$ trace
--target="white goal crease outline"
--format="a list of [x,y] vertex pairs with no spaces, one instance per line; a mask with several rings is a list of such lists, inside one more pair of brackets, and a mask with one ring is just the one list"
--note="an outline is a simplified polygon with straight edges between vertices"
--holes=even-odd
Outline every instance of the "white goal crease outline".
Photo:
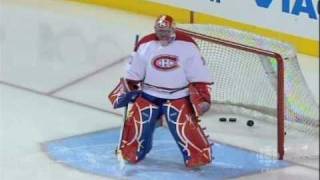
[[[40,147],[41,151],[47,155],[49,159],[56,163],[60,164],[70,169],[74,169],[80,172],[89,174],[94,175],[100,177],[102,177],[119,178],[111,175],[109,176],[99,174],[79,168],[58,159],[57,159],[49,153],[48,146],[53,143],[61,142],[67,140],[88,136],[104,132],[107,133],[113,130],[117,130],[117,131],[121,128],[119,127],[112,127],[114,128],[109,128],[101,130],[85,133],[77,135],[70,136],[63,138],[56,139],[43,142],[40,143]],[[239,176],[233,176],[230,178],[237,178],[251,175],[264,173],[287,168],[297,165],[301,166],[301,165],[294,162],[291,162],[287,160],[282,160],[288,163],[288,165],[283,167],[271,168],[266,168],[262,171],[257,171],[244,173]],[[241,147],[239,147],[229,144],[220,142],[215,140],[209,139],[209,142],[213,142],[221,145],[228,146],[232,148],[241,150],[251,154],[256,154],[256,156],[260,156],[270,160],[277,160],[272,157],[272,156],[255,151]],[[117,140],[115,139],[114,143],[105,143],[105,144],[117,146]],[[101,143],[93,146],[91,147],[104,146]],[[176,146],[173,149],[179,149],[173,141],[171,144]],[[113,151],[108,151],[110,154],[116,156]],[[306,166],[303,166],[309,169],[314,169],[314,168]],[[125,167],[120,167],[121,170]],[[80,146],[80,149],[84,147]],[[183,163],[181,166],[184,167]],[[212,146],[214,149],[214,144]],[[77,148],[72,148],[75,149],[79,149]],[[214,160],[213,163],[214,165]]]

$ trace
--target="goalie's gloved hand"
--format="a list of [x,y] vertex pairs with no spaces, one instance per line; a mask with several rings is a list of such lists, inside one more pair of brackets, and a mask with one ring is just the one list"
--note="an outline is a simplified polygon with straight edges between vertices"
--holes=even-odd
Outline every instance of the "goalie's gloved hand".
[[141,91],[139,89],[139,82],[137,81],[129,80],[121,78],[119,83],[118,84],[111,92],[108,96],[109,99],[114,109],[119,108],[126,106],[126,104],[127,106],[129,102],[134,102],[136,98],[140,95]]
[[128,91],[134,91],[139,90],[140,87],[139,86],[140,81],[131,80],[129,79],[125,79],[126,83],[127,83]]
[[211,104],[207,102],[203,101],[205,102],[201,102],[197,105],[198,107],[197,106],[198,111],[198,114],[201,116],[202,115],[210,109]]
[[125,79],[125,80],[127,83],[128,89],[128,93],[131,94],[130,102],[134,102],[141,93],[140,84],[139,86],[140,82],[140,81],[131,80],[129,79]]
[[190,101],[191,101],[195,114],[195,116],[199,117],[209,110],[211,105],[211,92],[210,83],[202,83],[198,82],[196,83],[191,83],[189,86]]

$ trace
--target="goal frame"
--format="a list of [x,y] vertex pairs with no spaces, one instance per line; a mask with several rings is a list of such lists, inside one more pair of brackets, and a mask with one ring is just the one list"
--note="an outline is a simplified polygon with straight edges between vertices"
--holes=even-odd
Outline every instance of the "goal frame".
[[285,114],[284,91],[284,60],[280,54],[278,53],[267,50],[262,49],[251,46],[245,45],[227,40],[226,40],[219,38],[198,33],[181,28],[177,28],[177,31],[179,31],[187,34],[195,38],[206,41],[224,46],[235,49],[244,51],[261,55],[269,57],[276,59],[277,65],[277,112],[276,110],[277,116],[277,146],[278,158],[279,160],[283,160],[284,156],[284,141],[285,137],[284,124],[285,117],[284,112]]

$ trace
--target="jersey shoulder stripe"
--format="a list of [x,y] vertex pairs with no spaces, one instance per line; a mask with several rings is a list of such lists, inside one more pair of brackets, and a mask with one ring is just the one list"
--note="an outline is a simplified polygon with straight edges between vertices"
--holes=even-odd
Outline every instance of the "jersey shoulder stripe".
[[178,40],[192,43],[198,47],[197,43],[192,39],[192,37],[185,33],[180,31],[176,31],[176,40]]
[[140,40],[139,41],[136,46],[135,45],[134,51],[137,51],[140,46],[145,43],[147,43],[153,41],[157,41],[158,39],[155,34],[156,33],[152,33],[150,34],[145,36]]

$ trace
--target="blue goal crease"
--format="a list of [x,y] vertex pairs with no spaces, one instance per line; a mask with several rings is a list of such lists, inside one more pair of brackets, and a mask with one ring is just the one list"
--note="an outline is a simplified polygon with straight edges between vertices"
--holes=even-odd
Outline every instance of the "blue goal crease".
[[231,178],[252,174],[260,173],[290,166],[290,162],[278,160],[266,155],[217,142],[212,147],[214,159],[212,164],[208,165],[196,170],[188,170],[184,165],[182,156],[168,129],[160,127],[155,130],[153,145],[152,149],[145,159],[137,164],[133,165],[128,164],[121,166],[115,154],[115,150],[118,144],[119,132],[120,128],[115,128],[56,140],[44,143],[44,149],[51,159],[68,166],[82,171],[101,176],[138,180],[157,180],[183,178],[185,180],[197,179],[202,180],[222,179]]

